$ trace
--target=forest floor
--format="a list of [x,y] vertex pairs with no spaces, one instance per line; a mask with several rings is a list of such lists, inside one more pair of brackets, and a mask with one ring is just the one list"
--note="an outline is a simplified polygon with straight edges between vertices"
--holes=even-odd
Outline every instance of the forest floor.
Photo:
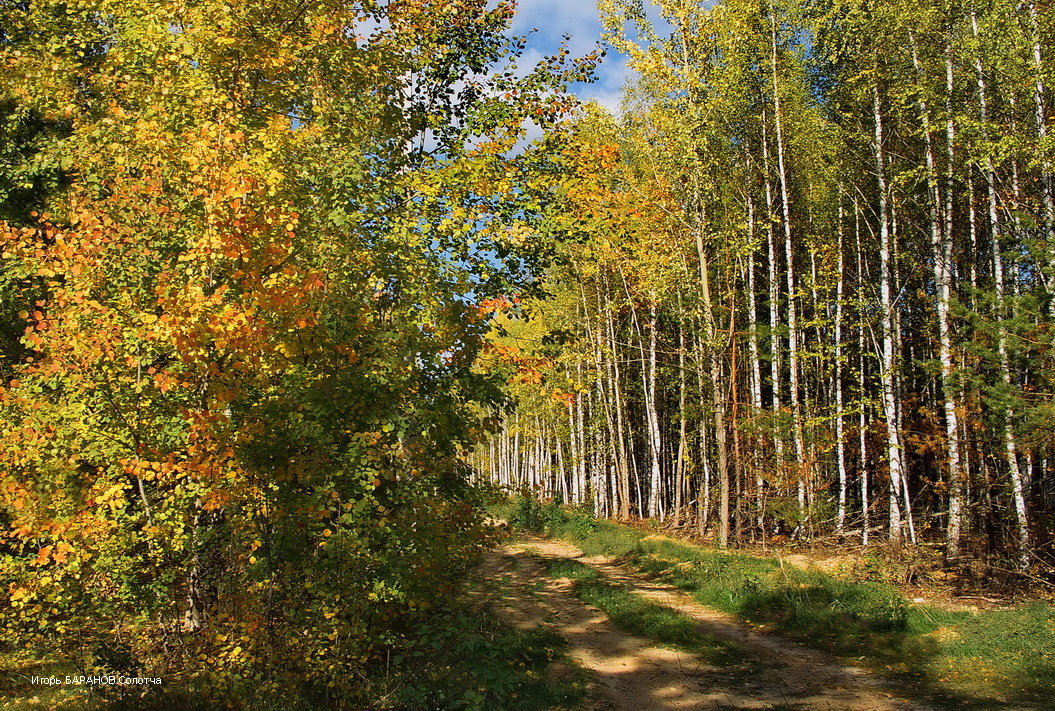
[[[547,628],[567,640],[567,656],[591,675],[586,707],[592,710],[660,711],[678,709],[824,709],[854,711],[885,711],[930,708],[925,704],[900,697],[896,691],[861,668],[845,666],[822,653],[777,636],[760,633],[733,616],[707,608],[671,586],[647,578],[603,556],[587,556],[568,542],[523,535],[488,554],[478,572],[486,582],[477,592],[488,597],[490,607],[502,620],[521,629]],[[572,672],[557,665],[551,672],[558,677]]]

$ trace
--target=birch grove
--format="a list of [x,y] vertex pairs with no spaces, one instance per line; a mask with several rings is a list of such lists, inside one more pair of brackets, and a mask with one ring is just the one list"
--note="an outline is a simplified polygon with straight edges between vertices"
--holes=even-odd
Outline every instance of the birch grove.
[[941,542],[949,560],[985,556],[1024,569],[1043,561],[1055,520],[1055,349],[1055,213],[1052,178],[1050,60],[1055,18],[1033,2],[846,3],[835,0],[660,0],[657,24],[640,1],[601,1],[609,42],[630,56],[635,75],[620,118],[589,106],[564,131],[566,164],[575,177],[561,186],[561,207],[549,226],[573,237],[540,281],[541,292],[503,315],[493,340],[540,359],[538,382],[509,385],[510,402],[519,412],[472,461],[500,484],[580,503],[619,519],[654,517],[715,538],[721,545],[833,534],[848,543]]

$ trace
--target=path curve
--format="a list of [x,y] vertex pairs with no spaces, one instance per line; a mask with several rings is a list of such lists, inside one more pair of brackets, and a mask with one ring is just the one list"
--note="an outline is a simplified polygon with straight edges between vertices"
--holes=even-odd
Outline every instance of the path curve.
[[[567,640],[569,655],[594,677],[587,706],[593,711],[655,711],[699,709],[780,709],[846,711],[928,711],[926,706],[900,698],[863,669],[840,665],[825,655],[776,636],[756,633],[732,616],[706,608],[675,588],[646,580],[605,558],[587,557],[570,543],[548,539],[526,537],[489,553],[480,571],[499,591],[494,610],[509,623],[522,628],[547,627]],[[653,602],[673,608],[696,621],[702,633],[733,642],[746,653],[746,663],[720,669],[688,653],[665,648],[619,629],[600,611],[585,604],[573,595],[571,581],[551,579],[537,557],[575,559],[594,568],[610,580]]]

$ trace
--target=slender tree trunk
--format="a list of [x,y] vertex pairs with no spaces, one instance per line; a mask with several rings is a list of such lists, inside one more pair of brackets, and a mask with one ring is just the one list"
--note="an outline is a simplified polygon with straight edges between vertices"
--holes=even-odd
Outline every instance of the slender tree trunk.
[[701,218],[698,223],[696,231],[696,241],[702,290],[705,331],[707,338],[707,357],[715,431],[715,444],[717,452],[719,485],[719,545],[724,547],[728,545],[730,524],[730,478],[727,445],[725,397],[718,351],[718,335],[714,315],[713,303],[710,285],[709,265],[702,232],[705,220]]
[[834,387],[836,402],[835,431],[836,443],[836,460],[839,486],[837,516],[837,529],[840,533],[844,530],[846,517],[847,483],[844,420],[843,365],[843,339],[844,277],[845,266],[843,230],[844,213],[841,195],[839,199],[837,234],[837,274],[834,334]]
[[[577,421],[573,402],[568,402],[566,406],[568,421],[570,454],[571,460],[570,464],[571,476],[571,484],[565,497],[566,502],[573,503],[575,498],[575,490],[578,473],[578,464],[582,455],[579,445]],[[576,394],[576,398],[580,395]]]
[[[950,558],[959,557],[963,524],[962,491],[963,477],[957,408],[953,385],[954,371],[949,310],[951,298],[952,239],[953,217],[952,172],[954,168],[954,149],[955,129],[951,113],[948,120],[946,131],[948,167],[945,188],[945,220],[942,226],[939,216],[941,200],[928,104],[923,97],[923,78],[914,35],[910,34],[912,58],[920,92],[919,105],[923,127],[927,179],[929,199],[928,206],[935,288],[935,308],[939,333],[939,358],[941,365],[940,388],[945,419],[946,448],[949,488],[947,539],[947,551]],[[953,88],[951,54],[947,54],[946,71],[947,109],[951,109],[951,95]]]
[[515,473],[514,476],[519,488],[528,486],[526,479],[521,454],[520,440],[521,436],[520,429],[520,418],[519,411],[515,414],[514,421],[514,432],[512,446],[512,464]]
[[558,491],[562,501],[569,502],[568,479],[563,445],[561,436],[555,437],[559,477],[559,486]]
[[658,414],[659,401],[657,379],[657,334],[658,330],[656,296],[652,293],[650,305],[648,371],[646,397],[646,408],[648,419],[651,459],[650,516],[664,520],[664,510],[665,480],[663,474],[663,443]]
[[205,525],[205,519],[207,515],[203,508],[201,498],[196,498],[193,505],[190,547],[193,552],[190,564],[190,570],[187,581],[186,601],[186,608],[183,615],[182,625],[183,631],[192,633],[200,631],[206,623],[204,574],[200,556],[202,546],[201,535]]
[[[574,401],[576,419],[575,424],[579,448],[576,470],[575,497],[575,503],[580,504],[584,503],[588,494],[588,448],[586,443],[585,424],[585,405],[583,396],[580,392]],[[577,365],[577,383],[582,382],[581,363]]]
[[864,286],[867,282],[865,274],[860,224],[861,212],[855,196],[854,201],[857,287],[858,291],[857,307],[858,313],[857,343],[858,349],[858,448],[860,495],[862,518],[862,545],[867,546],[869,542],[870,510],[870,494],[869,490],[870,474],[868,467],[867,444],[866,379],[866,342],[865,333],[867,328],[863,300]]
[[631,470],[629,454],[627,450],[626,422],[620,365],[620,350],[616,335],[615,324],[611,304],[608,298],[608,288],[606,283],[604,291],[607,334],[610,352],[610,381],[612,385],[616,423],[616,438],[617,464],[619,480],[619,519],[628,521],[630,517],[631,496],[630,477]]
[[[774,227],[774,201],[770,173],[766,112],[763,107],[762,118],[762,141],[763,177],[767,209],[766,229],[767,233],[767,246],[769,298],[771,409],[774,420],[780,417],[782,409],[781,386],[782,354],[782,344],[779,336],[780,314],[780,291],[778,275],[778,255]],[[783,475],[785,468],[784,439],[780,427],[773,427],[773,443],[777,471]]]
[[736,317],[737,311],[732,301],[734,292],[733,273],[730,268],[728,275],[727,292],[729,296],[728,311],[729,315],[728,338],[730,357],[728,379],[730,390],[730,416],[726,427],[732,432],[733,444],[729,465],[731,478],[735,486],[735,514],[732,518],[735,528],[735,537],[738,544],[742,542],[743,514],[742,516],[744,486],[742,472],[743,453],[740,438],[740,430],[738,418],[740,397],[739,395],[738,346],[736,334]]
[[[711,518],[711,488],[712,476],[710,444],[706,417],[701,416],[699,423],[699,451],[702,473],[700,485],[697,496],[698,522],[700,536],[706,535],[706,528]],[[706,385],[707,377],[705,372],[706,348],[702,337],[697,337],[697,347],[698,351],[697,364],[697,376],[699,387],[699,404],[701,413],[706,413],[708,406],[706,393],[708,389]]]
[[951,45],[946,45],[946,72],[946,158],[947,162],[945,200],[945,227],[939,249],[935,250],[935,274],[937,283],[939,332],[941,356],[943,401],[945,416],[950,478],[948,536],[950,557],[956,557],[960,554],[964,524],[963,489],[966,478],[963,465],[963,447],[960,433],[950,313],[954,263],[953,246],[954,238],[955,123],[953,112],[954,77]]
[[[900,262],[900,246],[897,204],[891,203],[891,264],[895,266],[892,274],[893,280],[892,291],[898,294],[904,294],[903,277],[897,267]],[[914,522],[914,514],[907,470],[902,442],[902,465],[901,488],[903,520],[911,543],[915,544],[917,540]],[[892,313],[893,323],[893,348],[899,363],[913,361],[911,350],[905,360],[904,332],[901,326],[902,312],[901,308],[895,308]],[[900,435],[905,431],[903,399],[901,392],[903,381],[900,376],[901,371],[900,366],[894,373],[893,383],[896,423],[895,429]]]
[[882,349],[882,399],[887,432],[887,451],[890,483],[889,510],[889,534],[892,541],[899,542],[903,539],[903,525],[900,501],[903,471],[902,456],[895,398],[894,305],[892,290],[891,235],[885,160],[883,149],[883,123],[878,82],[873,87],[874,141],[876,170],[879,192],[880,250],[880,294],[883,338]]
[[797,486],[800,514],[806,515],[806,482],[811,478],[805,450],[800,394],[800,386],[797,309],[791,214],[784,146],[782,111],[778,78],[778,67],[777,23],[773,6],[771,2],[771,76],[772,80],[774,121],[779,185],[781,193],[782,221],[785,248],[788,327],[789,379],[789,391],[792,413],[793,436],[795,449]]
[[[1055,319],[1055,196],[1052,181],[1052,165],[1046,149],[1041,148],[1042,162],[1042,174],[1041,178],[1047,258],[1043,278],[1049,294],[1049,314]],[[1034,90],[1035,119],[1038,142],[1042,146],[1046,143],[1048,131],[1046,113],[1046,89],[1044,81],[1044,61],[1037,3],[1033,0],[1026,3],[1028,10],[1032,33],[1032,45],[1035,80]]]
[[675,466],[675,486],[674,523],[676,527],[681,527],[684,502],[685,478],[685,472],[687,453],[687,383],[685,357],[685,351],[686,347],[683,321],[681,292],[678,291],[678,312],[679,316],[678,331],[679,348],[678,353],[679,401],[679,435],[676,461]]
[[[747,273],[748,295],[748,344],[751,363],[751,388],[752,418],[758,418],[762,412],[763,405],[762,394],[762,381],[758,332],[757,303],[755,269],[756,252],[752,244],[752,249],[748,257]],[[763,506],[764,490],[764,480],[761,474],[761,465],[757,446],[753,446],[751,458],[752,468],[755,474],[756,520],[756,525],[759,533],[764,534]],[[748,224],[749,236],[753,243],[755,228],[754,201],[748,196]],[[757,444],[757,438],[753,442]]]
[[[631,312],[637,334],[639,351],[641,360],[641,377],[645,410],[645,425],[647,436],[649,463],[649,498],[647,503],[646,516],[658,517],[662,474],[661,466],[662,446],[659,430],[656,397],[655,369],[656,365],[656,322],[655,305],[653,301],[649,325],[649,349],[647,354],[644,336],[634,308]],[[624,285],[629,300],[631,294],[624,276]]]
[[[1019,565],[1024,569],[1029,567],[1031,549],[1027,508],[1022,473],[1019,465],[1017,441],[1013,429],[1015,413],[1013,405],[1007,405],[1004,409],[1001,425],[1004,454],[1008,465],[1016,516],[1019,551]],[[991,156],[987,151],[984,166],[988,203],[988,219],[992,245],[994,281],[997,300],[996,307],[996,318],[1001,321],[1007,317],[1001,223],[999,217],[995,171]],[[987,87],[980,49],[976,47],[974,59],[979,99],[979,110],[985,138],[988,139],[988,110]],[[1012,383],[1006,329],[1002,324],[998,327],[997,340],[1001,377],[1006,389],[1010,391]],[[977,14],[971,11],[972,32],[977,43],[979,38]]]

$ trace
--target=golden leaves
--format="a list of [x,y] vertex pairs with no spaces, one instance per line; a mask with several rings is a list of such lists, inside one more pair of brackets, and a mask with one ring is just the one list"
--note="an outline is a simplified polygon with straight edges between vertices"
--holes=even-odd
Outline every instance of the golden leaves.
[[[504,192],[509,200],[522,176],[504,169],[498,143],[483,147],[478,165],[438,174],[383,164],[388,146],[400,144],[404,125],[379,119],[402,110],[396,92],[422,37],[451,23],[479,22],[484,4],[429,2],[394,6],[398,27],[380,30],[382,47],[361,52],[351,30],[359,9],[307,5],[282,38],[248,32],[244,20],[260,4],[229,7],[208,2],[183,7],[178,29],[150,17],[115,25],[129,40],[115,43],[89,80],[100,110],[79,114],[67,145],[76,175],[60,211],[29,231],[2,230],[4,255],[30,276],[53,284],[45,301],[24,313],[33,360],[4,389],[0,472],[27,471],[47,486],[3,491],[11,531],[25,536],[26,558],[72,569],[88,552],[102,550],[94,592],[115,619],[133,619],[126,601],[166,600],[161,616],[170,614],[171,580],[184,581],[192,530],[222,517],[233,555],[222,575],[239,617],[209,616],[210,630],[199,637],[208,665],[219,659],[250,665],[261,643],[243,633],[264,623],[246,565],[277,554],[260,541],[280,515],[303,525],[305,546],[329,540],[329,552],[385,535],[432,580],[444,573],[427,558],[472,544],[434,536],[460,531],[434,486],[435,470],[454,465],[448,453],[470,435],[421,403],[423,361],[459,358],[471,366],[481,329],[453,283],[437,293],[435,255],[420,252],[431,228],[452,240],[467,240],[485,215],[469,198],[475,185]],[[469,402],[481,388],[463,374],[440,374],[433,388]],[[412,183],[437,207],[450,198],[451,210],[422,228],[423,205],[398,201]],[[349,607],[332,597],[313,607],[326,620],[350,620]],[[529,230],[495,228],[492,237],[520,249],[533,238]],[[400,612],[399,581],[372,602],[393,618]],[[512,298],[484,302],[476,318],[511,308]],[[383,275],[377,305],[364,299],[368,278]],[[325,580],[314,561],[297,569],[311,583]],[[312,657],[323,637],[310,630],[300,643]],[[419,426],[432,434],[404,447],[403,440]],[[419,525],[399,531],[396,522],[411,510]],[[327,219],[325,209],[339,203],[345,221]],[[119,19],[131,10],[117,2],[107,6]],[[130,561],[138,571],[160,575],[121,576]],[[61,535],[46,526],[56,521],[70,528]],[[448,38],[436,44],[460,51]]]
[[69,554],[73,552],[73,547],[64,541],[59,541],[56,545],[52,554],[52,559],[55,563],[60,565],[66,562]]
[[50,544],[39,549],[36,558],[31,565],[40,566],[46,565],[50,561],[53,548]]
[[126,484],[121,482],[111,485],[93,496],[89,499],[95,506],[100,507],[105,506],[115,510],[125,505],[124,493],[127,488]]

